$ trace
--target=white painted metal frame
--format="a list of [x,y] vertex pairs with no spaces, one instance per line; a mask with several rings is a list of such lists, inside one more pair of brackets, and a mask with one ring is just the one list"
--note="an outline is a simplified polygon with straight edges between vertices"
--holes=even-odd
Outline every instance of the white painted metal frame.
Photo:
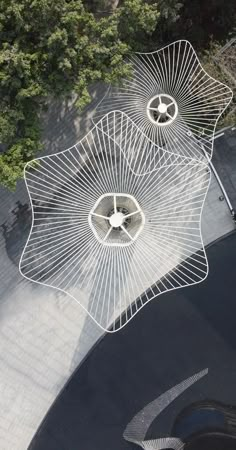
[[[118,193],[106,193],[99,198],[90,212],[88,217],[89,225],[98,241],[105,245],[114,246],[127,246],[132,244],[137,238],[143,229],[145,222],[145,217],[139,205],[134,197],[130,194]],[[119,212],[119,201],[121,205],[120,208],[122,208],[124,202],[128,203],[130,209],[126,212]],[[135,231],[136,232],[132,233],[132,219],[135,215],[136,222]],[[113,213],[108,216],[106,210],[108,206]],[[112,239],[112,233],[116,235]],[[108,202],[103,202],[103,200],[108,200]],[[137,222],[137,217],[138,219],[138,225]],[[126,222],[130,221],[130,223]]]
[[[98,104],[94,119],[95,123],[106,113],[115,109],[125,112],[145,134],[149,138],[158,145],[178,154],[202,160],[203,156],[197,143],[200,136],[210,159],[212,157],[213,145],[211,138],[214,134],[218,119],[226,109],[233,97],[233,92],[229,87],[208,75],[202,66],[191,44],[185,40],[179,40],[155,52],[131,55],[127,62],[131,64],[133,72],[132,78],[123,80],[122,87],[110,87],[102,101]],[[159,104],[151,107],[156,98],[160,99]],[[157,112],[152,117],[150,114],[151,108]],[[172,103],[172,113],[169,103]],[[162,101],[162,97],[167,98]]]
[[[116,331],[125,325],[148,301],[164,292],[198,283],[207,277],[208,265],[201,235],[201,214],[210,179],[209,169],[205,162],[178,154],[156,146],[127,115],[118,110],[104,116],[83,139],[72,147],[60,153],[39,158],[27,164],[25,168],[25,178],[33,213],[32,229],[20,261],[20,270],[23,276],[37,283],[53,287],[68,294],[82,306],[101,328],[107,331]],[[134,207],[128,203],[131,198],[141,212],[141,221],[135,222],[138,214],[132,215],[126,229],[134,230],[141,225],[141,229],[136,238],[128,245],[104,245],[91,228],[91,215],[101,199],[106,199],[109,193],[114,199],[122,195],[128,199],[124,206],[127,212]],[[102,222],[93,224],[98,234],[104,230],[106,219],[107,233],[109,229],[109,221],[114,212],[112,205]],[[123,241],[126,231],[115,222],[114,237],[117,244]]]

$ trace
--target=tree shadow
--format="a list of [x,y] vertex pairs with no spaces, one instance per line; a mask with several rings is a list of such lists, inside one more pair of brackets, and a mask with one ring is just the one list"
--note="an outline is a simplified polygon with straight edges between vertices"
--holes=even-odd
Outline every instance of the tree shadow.
[[[59,100],[52,101],[47,109],[42,116],[42,139],[44,146],[44,150],[37,157],[48,155],[62,151],[75,144],[82,135],[86,134],[93,125],[91,118],[95,105],[98,101],[96,96],[99,92],[99,86],[94,86],[92,90],[93,101],[89,104],[84,113],[79,114],[75,106],[75,100],[67,100],[63,102]],[[16,195],[16,199],[14,207],[10,209],[7,219],[0,225],[5,243],[7,253],[11,261],[16,265],[18,265],[23,248],[30,231],[32,214],[29,202],[25,202],[22,195]]]
[[19,200],[17,200],[13,209],[11,209],[10,213],[7,220],[1,224],[2,234],[5,241],[6,250],[9,258],[15,265],[18,265],[22,251],[23,246],[29,234],[30,229],[31,225],[31,209],[29,203],[23,203]]
[[88,133],[94,126],[92,119],[94,115],[96,106],[101,100],[108,87],[100,83],[97,83],[90,87],[90,92],[92,100],[81,112],[75,106],[77,98],[74,96],[62,102],[60,99],[52,101],[48,106],[47,111],[44,112],[42,116],[42,140],[45,148],[45,152],[47,155],[63,151],[74,145]]

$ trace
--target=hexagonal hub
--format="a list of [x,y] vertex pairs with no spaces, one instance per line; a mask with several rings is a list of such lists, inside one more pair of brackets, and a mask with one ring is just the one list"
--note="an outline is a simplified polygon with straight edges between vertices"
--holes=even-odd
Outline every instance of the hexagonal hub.
[[89,214],[88,220],[90,227],[98,241],[105,245],[116,246],[124,246],[131,245],[137,238],[140,234],[145,223],[145,217],[136,199],[131,194],[115,193],[108,193],[102,195],[96,202]]
[[170,124],[176,119],[178,112],[178,107],[176,102],[174,98],[167,94],[157,94],[148,101],[147,108],[147,115],[150,121],[156,125],[162,127]]

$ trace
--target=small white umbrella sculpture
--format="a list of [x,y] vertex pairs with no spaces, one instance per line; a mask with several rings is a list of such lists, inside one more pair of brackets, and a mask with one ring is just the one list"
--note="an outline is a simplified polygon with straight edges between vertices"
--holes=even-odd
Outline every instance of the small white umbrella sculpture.
[[74,146],[60,153],[39,158],[27,164],[25,168],[25,179],[32,206],[33,216],[32,228],[20,262],[20,270],[23,276],[37,283],[48,285],[66,293],[78,302],[104,330],[112,332],[124,326],[146,302],[164,292],[201,282],[207,276],[208,266],[201,234],[201,214],[210,179],[210,173],[207,163],[211,157],[214,133],[217,121],[232,98],[232,92],[228,87],[209,76],[202,67],[190,43],[186,41],[178,41],[156,52],[134,55],[130,59],[133,69],[133,79],[125,80],[120,88],[111,88],[97,108],[94,128]]
[[200,282],[207,276],[208,266],[201,235],[201,214],[210,179],[209,169],[205,162],[184,156],[156,146],[124,112],[114,111],[104,116],[83,139],[71,148],[56,154],[39,158],[27,164],[25,168],[25,179],[32,206],[33,216],[32,228],[20,262],[20,270],[23,276],[35,282],[50,286],[66,293],[78,302],[105,331],[116,331],[126,324],[146,302],[164,292]]
[[203,159],[203,154],[198,145],[199,137],[204,144],[205,150],[210,159],[212,155],[214,131],[218,120],[229,104],[232,99],[233,93],[229,87],[208,75],[202,66],[191,44],[185,40],[179,40],[157,51],[149,53],[140,53],[132,55],[127,61],[132,67],[132,78],[124,79],[120,87],[110,87],[102,101],[98,104],[94,118],[95,123],[106,113],[115,109],[125,112],[145,134],[149,138],[158,145],[163,146],[167,149],[180,155]]

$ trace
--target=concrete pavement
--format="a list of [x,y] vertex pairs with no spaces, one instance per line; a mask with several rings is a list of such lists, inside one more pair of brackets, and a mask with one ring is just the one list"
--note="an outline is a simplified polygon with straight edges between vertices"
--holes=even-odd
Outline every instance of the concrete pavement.
[[[18,185],[15,193],[10,193],[5,188],[0,189],[1,206],[0,213],[0,225],[2,225],[2,233],[0,239],[0,262],[1,266],[0,285],[1,294],[0,313],[0,445],[1,450],[25,450],[50,406],[71,374],[97,340],[103,333],[75,302],[51,289],[28,282],[21,277],[18,271],[18,261],[29,231],[31,216],[26,189],[23,180]],[[87,109],[83,116],[79,116],[72,105],[68,104],[62,108],[55,103],[51,106],[44,120],[44,140],[46,153],[50,154],[67,148],[81,138],[92,125],[91,118],[96,100]],[[221,192],[213,177],[203,214],[203,238],[206,245],[234,228],[227,205],[219,199]],[[103,94],[103,90],[99,88],[94,94],[100,99]]]

